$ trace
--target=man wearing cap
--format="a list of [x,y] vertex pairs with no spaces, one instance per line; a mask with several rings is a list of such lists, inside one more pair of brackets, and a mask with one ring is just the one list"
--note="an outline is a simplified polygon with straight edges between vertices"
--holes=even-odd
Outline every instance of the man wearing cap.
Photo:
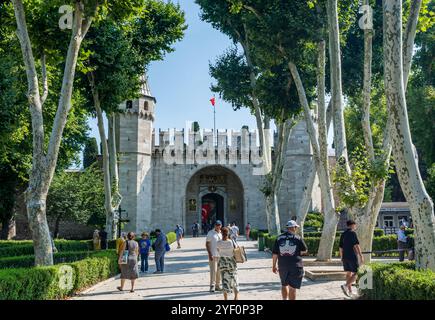
[[210,230],[207,235],[206,242],[206,247],[208,254],[209,259],[210,275],[210,292],[215,292],[215,290],[221,291],[220,284],[221,280],[220,273],[218,269],[218,264],[219,256],[217,248],[217,242],[222,240],[221,230],[222,224],[221,220],[217,220],[214,229]]
[[[306,254],[308,249],[304,241],[300,236],[296,235],[296,231],[299,226],[297,224],[295,220],[291,220],[286,223],[287,232],[284,233],[277,237],[272,251],[273,255],[273,266],[272,271],[279,274],[282,286],[281,291],[283,300],[296,300],[296,289],[300,289],[304,273],[302,259],[301,255]],[[277,266],[277,261],[278,263],[278,269]]]
[[341,286],[341,288],[346,296],[351,297],[352,293],[352,285],[356,280],[357,276],[357,272],[360,264],[358,258],[362,264],[364,260],[357,235],[355,231],[356,227],[356,223],[352,220],[348,220],[346,224],[347,224],[347,230],[343,232],[340,238],[339,247],[340,254],[342,261],[344,269],[346,272],[346,284]]

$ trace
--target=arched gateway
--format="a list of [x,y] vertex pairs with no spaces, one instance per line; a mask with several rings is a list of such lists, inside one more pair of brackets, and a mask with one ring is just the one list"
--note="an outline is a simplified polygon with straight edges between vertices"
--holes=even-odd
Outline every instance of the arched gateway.
[[244,205],[245,201],[243,185],[240,179],[235,172],[222,166],[208,166],[195,172],[187,184],[185,202],[186,200],[185,220],[187,225],[190,226],[196,221],[202,224],[206,223],[211,225],[217,220],[221,220],[225,226],[231,222],[235,221],[237,225],[242,226],[246,223]]

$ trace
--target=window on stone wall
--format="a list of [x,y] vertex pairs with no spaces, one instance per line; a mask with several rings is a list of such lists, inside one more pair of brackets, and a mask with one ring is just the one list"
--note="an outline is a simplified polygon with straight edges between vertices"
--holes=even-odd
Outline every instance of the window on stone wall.
[[129,100],[126,102],[126,109],[132,109],[133,107],[133,101]]
[[144,101],[144,110],[147,111],[149,110],[149,102],[148,101]]
[[392,216],[384,216],[383,221],[384,219],[384,227],[394,227],[394,217]]

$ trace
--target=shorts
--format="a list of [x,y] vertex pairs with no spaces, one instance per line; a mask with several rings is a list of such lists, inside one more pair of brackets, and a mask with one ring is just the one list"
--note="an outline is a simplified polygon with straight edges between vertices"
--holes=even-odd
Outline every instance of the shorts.
[[348,259],[343,259],[342,261],[344,269],[344,271],[355,273],[358,271],[359,265],[358,260]]
[[301,268],[295,267],[297,268],[287,269],[279,269],[279,273],[281,281],[281,285],[284,286],[291,286],[291,287],[296,289],[300,289],[302,283],[303,275],[304,277],[304,272],[303,268]]

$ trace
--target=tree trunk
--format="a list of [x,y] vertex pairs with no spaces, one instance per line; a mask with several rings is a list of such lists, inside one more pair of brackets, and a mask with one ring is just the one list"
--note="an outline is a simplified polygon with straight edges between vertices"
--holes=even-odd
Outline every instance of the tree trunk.
[[[375,228],[379,213],[383,200],[384,196],[385,186],[386,180],[382,180],[374,189],[370,194],[369,197],[370,200],[364,208],[358,208],[355,212],[355,220],[358,226],[356,230],[357,235],[360,243],[361,250],[364,252],[371,252],[374,233]],[[371,254],[364,254],[364,259],[365,263],[371,263]]]
[[315,160],[311,160],[309,172],[304,188],[302,199],[300,203],[298,211],[296,215],[296,221],[300,227],[298,230],[299,234],[303,237],[303,232],[304,222],[308,213],[309,208],[312,200],[312,194],[316,173]]
[[277,195],[274,192],[270,195],[265,197],[266,203],[266,211],[267,217],[268,231],[270,234],[275,235],[279,234],[281,230],[280,229],[279,212]]
[[118,169],[117,156],[116,144],[115,125],[114,123],[115,119],[113,115],[109,115],[107,116],[108,124],[108,142],[110,166],[110,173],[112,180],[112,186],[117,187],[119,183]]
[[[365,144],[366,149],[370,159],[370,161],[375,161],[375,155],[372,134],[370,120],[371,98],[372,60],[373,51],[372,47],[373,35],[373,30],[365,29],[364,32],[364,65],[363,88],[363,98],[362,121],[362,126]],[[369,5],[369,1],[365,0],[364,3],[365,5]]]
[[[122,199],[122,196],[119,191],[119,178],[117,158],[116,142],[115,121],[115,116],[111,115],[107,117],[108,121],[108,131],[109,137],[108,142],[109,154],[110,174],[111,178],[112,194],[112,211],[116,211],[121,203]],[[112,235],[108,234],[108,239],[112,239],[116,238],[116,232],[112,232]],[[114,224],[117,221],[113,221]],[[113,228],[115,227],[113,224]],[[113,218],[114,220],[114,213]]]
[[57,216],[55,222],[55,228],[53,234],[54,239],[59,237],[59,231],[60,223],[62,216],[61,214]]
[[[299,234],[303,237],[303,230],[304,222],[308,213],[309,208],[311,203],[312,193],[314,185],[315,178],[317,173],[317,169],[313,158],[310,163],[310,167],[309,172],[304,189],[302,198],[297,214],[297,223],[301,226],[298,230]],[[332,105],[330,101],[327,109],[326,116],[327,130],[329,131],[331,121],[332,121],[331,117],[332,113]]]
[[0,235],[0,239],[3,240],[9,240],[13,239],[16,235],[16,225],[14,217],[11,217],[13,218],[3,221],[2,222],[2,227]]
[[347,145],[345,128],[343,104],[342,81],[341,56],[338,13],[337,4],[337,0],[327,0],[327,11],[329,34],[329,54],[330,58],[331,90],[332,97],[331,97],[333,108],[334,140],[337,163],[339,159],[344,158],[346,165],[346,169],[350,174],[350,168],[348,162]]
[[114,228],[113,224],[114,220],[114,214],[112,206],[112,190],[110,169],[109,158],[109,150],[105,131],[104,127],[103,114],[100,104],[99,94],[95,88],[94,78],[92,72],[89,75],[92,90],[95,109],[96,111],[98,128],[102,147],[103,163],[104,188],[105,194],[106,227],[104,228],[108,235],[108,238],[111,239],[115,236],[113,232]]
[[[318,173],[321,190],[323,207],[324,207],[324,225],[318,251],[317,259],[322,261],[331,259],[337,224],[339,216],[335,211],[335,205],[332,191],[332,187],[329,175],[329,162],[327,156],[327,151],[326,123],[326,117],[324,101],[324,97],[321,97],[324,92],[324,80],[319,81],[318,87],[319,93],[319,115],[324,114],[319,117],[319,129],[321,125],[323,129],[319,131],[319,138],[317,138],[315,126],[313,121],[303,85],[298,72],[297,68],[293,63],[289,63],[289,69],[293,77],[297,89],[300,102],[302,106],[307,124],[307,129],[313,150],[313,156]],[[319,79],[324,75],[324,57],[321,53],[324,48],[323,44],[319,44],[319,66],[323,65],[323,70],[321,66],[317,69],[320,72]],[[318,144],[323,144],[322,148]],[[326,149],[326,158],[325,156]]]
[[402,44],[402,2],[398,0],[385,0],[383,5],[384,21],[384,66],[387,103],[390,110],[389,115],[393,119],[392,142],[392,147],[399,180],[406,199],[409,204],[415,229],[415,251],[416,263],[418,268],[435,270],[435,220],[433,203],[426,190],[421,177],[415,156],[410,131],[406,104],[403,65]]
[[[28,86],[28,98],[32,122],[33,146],[33,154],[32,167],[29,179],[29,186],[26,192],[26,201],[29,225],[33,238],[35,257],[35,265],[53,265],[53,259],[50,234],[46,216],[46,200],[48,192],[54,173],[63,132],[71,106],[71,98],[76,66],[81,43],[92,22],[92,17],[84,18],[84,7],[81,1],[76,1],[73,30],[66,59],[60,98],[48,146],[48,150],[45,154],[44,145],[45,141],[42,106],[43,100],[40,95],[38,79],[32,47],[28,33],[23,4],[21,0],[13,0],[14,11],[17,24],[17,35],[19,39],[27,76]],[[94,14],[99,3],[94,3]]]
[[412,0],[411,3],[410,11],[405,32],[403,39],[403,80],[405,88],[405,93],[406,91],[407,85],[412,63],[412,58],[414,50],[414,45],[417,28],[419,14],[422,4],[422,0]]

